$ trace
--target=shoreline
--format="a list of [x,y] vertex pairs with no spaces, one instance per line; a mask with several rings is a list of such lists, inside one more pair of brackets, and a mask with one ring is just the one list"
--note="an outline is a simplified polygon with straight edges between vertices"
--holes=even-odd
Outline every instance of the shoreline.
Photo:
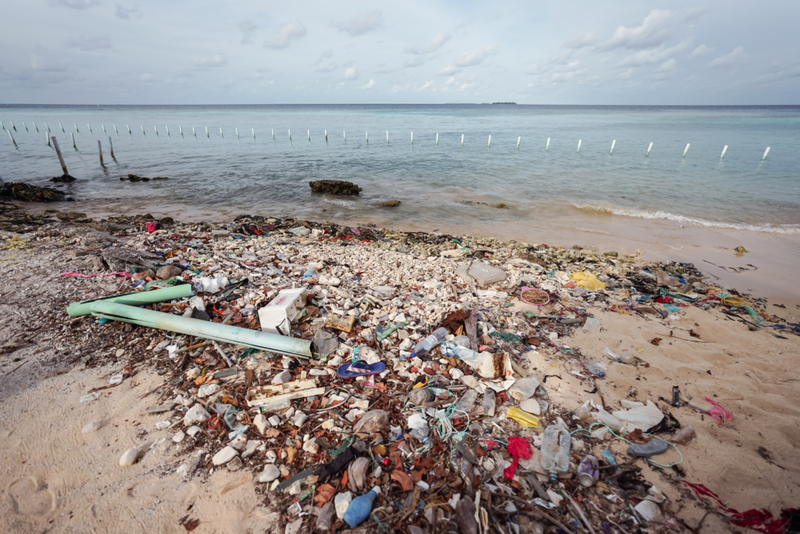
[[[402,359],[404,353],[454,310],[475,310],[484,325],[482,341],[519,366],[513,377],[533,377],[547,390],[539,405],[542,427],[562,421],[585,428],[592,422],[572,415],[584,402],[618,411],[626,402],[651,400],[697,431],[697,438],[658,459],[679,466],[659,471],[626,456],[627,445],[607,435],[573,440],[574,453],[600,455],[600,448],[611,450],[621,464],[636,471],[649,486],[667,525],[698,525],[708,506],[687,492],[680,479],[705,485],[735,509],[767,508],[775,515],[798,500],[797,405],[796,336],[754,326],[746,314],[732,315],[715,301],[681,306],[667,317],[637,307],[623,285],[594,292],[571,287],[569,272],[588,271],[621,284],[647,266],[654,271],[660,267],[618,251],[617,256],[567,248],[529,247],[488,238],[466,238],[457,243],[443,235],[321,225],[329,235],[313,235],[320,225],[280,219],[263,236],[237,235],[242,224],[271,225],[267,220],[211,224],[171,223],[151,234],[142,219],[118,218],[111,222],[64,222],[38,226],[0,253],[0,275],[14,289],[13,298],[2,301],[3,372],[0,447],[8,460],[0,468],[11,498],[0,503],[16,530],[146,528],[173,531],[188,517],[207,531],[284,524],[311,528],[320,509],[309,499],[299,504],[311,517],[287,517],[292,498],[262,479],[274,453],[281,480],[328,461],[328,451],[306,444],[321,437],[332,450],[351,433],[342,421],[360,406],[387,410],[400,427],[412,412],[401,408],[412,384],[425,375],[460,397],[471,387],[488,388],[488,382],[455,358]],[[113,258],[105,249],[123,249],[176,258],[188,281],[219,274],[234,279],[253,276],[254,289],[240,290],[228,304],[240,326],[255,315],[241,313],[247,303],[268,301],[278,288],[301,284],[308,262],[317,262],[323,272],[308,284],[322,308],[340,314],[380,287],[393,294],[363,315],[352,335],[339,336],[338,359],[344,362],[357,347],[365,359],[385,362],[388,374],[376,377],[377,388],[368,388],[363,378],[345,381],[336,378],[337,362],[312,358],[293,368],[277,357],[245,357],[240,347],[224,344],[224,354],[240,356],[236,377],[205,381],[218,392],[208,400],[196,381],[200,368],[229,370],[213,347],[201,347],[174,361],[163,345],[182,342],[195,348],[197,339],[166,338],[162,331],[113,323],[103,326],[94,317],[68,318],[63,309],[70,302],[130,291],[130,279],[112,277],[78,278],[60,276],[61,271],[106,274],[121,268],[93,258]],[[203,423],[199,439],[185,437],[187,408],[239,400],[250,384],[267,385],[288,369],[296,381],[319,375],[328,396],[341,387],[357,396],[335,417],[313,399],[299,399],[277,413],[282,422],[269,433],[247,429],[247,447],[254,443],[254,453],[232,453],[238,464],[217,464],[217,455],[230,448],[227,429]],[[476,419],[481,435],[501,429],[498,439],[524,434],[536,448],[533,462],[520,462],[521,472],[540,473],[541,430],[526,433],[506,413],[518,404],[501,383],[495,420]],[[391,508],[408,496],[386,470],[371,477],[386,496],[379,518],[392,524],[400,517]],[[457,271],[481,261],[503,270],[507,279],[475,286]],[[425,471],[444,496],[469,495],[469,488],[449,466],[446,472]],[[720,424],[685,403],[710,397],[735,414],[735,420]],[[515,297],[520,283],[544,288],[555,298],[543,307],[526,304]],[[605,508],[617,505],[600,497],[612,489],[582,489],[569,477],[562,484]],[[477,468],[487,475],[511,461],[505,451],[488,454]],[[409,324],[377,344],[370,336],[402,314]],[[603,347],[631,351],[639,364],[620,364],[602,356]],[[308,338],[324,324],[309,317],[300,323],[293,336]],[[713,514],[705,520],[703,532],[729,532],[732,526]],[[591,376],[581,358],[602,362],[607,368],[604,378]],[[576,518],[564,503],[549,512],[567,522]],[[184,301],[154,308],[180,313],[194,306]],[[120,465],[121,455],[134,448],[142,455],[131,465]],[[666,400],[677,385],[684,403],[673,407]],[[300,410],[312,419],[304,428],[290,418]],[[583,509],[597,527],[607,514]],[[99,492],[106,495],[88,512],[84,503]],[[518,484],[523,503],[536,496]],[[109,390],[109,378],[121,374],[122,384]],[[161,414],[147,413],[153,405],[171,406]],[[206,293],[209,312],[221,303]],[[327,417],[336,423],[316,434]],[[95,390],[101,395],[91,401],[80,400]],[[81,430],[94,421],[100,423],[95,431]],[[693,281],[709,297],[708,284]],[[600,329],[590,327],[588,316],[600,322]],[[434,498],[423,489],[420,502]],[[27,317],[18,326],[15,311]],[[690,282],[694,273],[681,270]],[[329,482],[345,491],[338,479]],[[48,447],[30,447],[36,440]]]

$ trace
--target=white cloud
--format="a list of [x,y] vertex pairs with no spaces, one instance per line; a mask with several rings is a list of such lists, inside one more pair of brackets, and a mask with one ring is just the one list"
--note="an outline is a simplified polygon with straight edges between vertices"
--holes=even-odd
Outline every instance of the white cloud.
[[363,90],[366,90],[370,89],[376,85],[376,83],[374,79],[370,79],[366,84],[361,86],[360,88]]
[[51,3],[65,7],[71,8],[73,9],[82,10],[101,5],[101,0],[55,0]]
[[423,91],[427,89],[433,85],[433,82],[429,81],[427,81],[419,88],[416,90],[419,92]]
[[708,66],[714,68],[731,66],[737,64],[748,56],[744,52],[744,48],[740,46],[735,48],[733,51],[728,54],[720,56],[708,63]]
[[353,16],[343,21],[333,22],[332,25],[342,31],[354,36],[360,36],[376,29],[382,25],[383,20],[382,13],[378,10],[361,13]]
[[32,54],[30,57],[30,63],[31,67],[34,71],[45,72],[63,72],[67,70],[63,61],[36,54]]
[[77,49],[83,51],[90,51],[107,50],[112,48],[110,39],[106,36],[97,36],[95,37],[81,37],[69,38],[65,41],[65,45],[68,47]]
[[704,44],[702,44],[697,47],[690,53],[689,57],[695,57],[712,51],[715,49],[709,47]]
[[666,73],[670,72],[674,70],[676,65],[676,61],[673,57],[660,65],[655,71],[661,73]]
[[331,72],[337,69],[339,64],[331,62],[333,63],[318,65],[316,69],[317,72]]
[[195,57],[192,62],[193,65],[200,68],[205,68],[221,66],[226,64],[227,60],[224,55],[220,54],[216,54],[209,58],[201,58]]
[[121,4],[117,3],[115,7],[115,17],[125,20],[130,20],[132,15],[135,15],[139,10],[135,7],[126,7]]
[[148,82],[157,82],[162,81],[160,77],[154,74],[150,73],[142,73],[139,78],[141,81]]
[[564,43],[564,47],[575,50],[594,45],[598,40],[597,36],[595,32],[588,32],[583,34]]
[[493,44],[477,50],[463,54],[457,58],[455,62],[456,66],[461,67],[475,66],[483,62],[489,56],[498,52],[498,48],[496,44]]
[[455,76],[452,76],[447,80],[446,85],[451,85],[456,83],[456,81]]
[[404,66],[408,68],[413,68],[417,67],[421,65],[426,61],[426,57],[423,55],[417,55],[412,57],[405,61]]
[[449,65],[438,72],[438,75],[445,76],[451,76],[460,72],[460,69],[453,65]]
[[638,50],[656,47],[663,44],[680,31],[685,28],[686,24],[698,18],[703,11],[696,9],[692,9],[684,11],[674,11],[653,9],[644,19],[640,25],[632,27],[619,26],[604,48],[608,50],[618,48],[624,48]]
[[662,45],[656,48],[641,50],[625,57],[619,64],[620,67],[634,67],[659,64],[665,61],[686,48],[689,44],[688,40],[680,43],[672,47],[666,47]]
[[264,46],[275,50],[279,50],[288,47],[291,41],[299,39],[305,36],[307,32],[305,28],[297,18],[293,18],[291,22],[284,26],[272,40],[265,42]]
[[255,31],[258,27],[252,20],[248,19],[244,19],[239,23],[239,28],[242,34],[241,44],[253,44],[253,35]]
[[344,74],[344,79],[347,80],[354,80],[358,78],[360,74],[359,73],[356,67],[351,67],[347,68]]
[[326,59],[330,59],[334,54],[332,50],[328,49],[328,50],[324,51],[317,60],[314,64],[314,65],[318,65],[319,64]]
[[414,45],[409,45],[404,49],[404,53],[419,55],[420,54],[432,53],[438,51],[445,43],[451,39],[451,35],[447,32],[442,32],[426,45],[422,47],[418,47]]

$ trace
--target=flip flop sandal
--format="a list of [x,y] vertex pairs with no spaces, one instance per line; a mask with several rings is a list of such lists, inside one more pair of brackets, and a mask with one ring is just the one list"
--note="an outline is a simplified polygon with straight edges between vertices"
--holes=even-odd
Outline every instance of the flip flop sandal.
[[337,376],[344,378],[352,378],[360,376],[365,376],[379,374],[385,370],[385,365],[383,362],[379,362],[372,364],[368,364],[362,360],[358,360],[358,361],[341,365],[337,370]]

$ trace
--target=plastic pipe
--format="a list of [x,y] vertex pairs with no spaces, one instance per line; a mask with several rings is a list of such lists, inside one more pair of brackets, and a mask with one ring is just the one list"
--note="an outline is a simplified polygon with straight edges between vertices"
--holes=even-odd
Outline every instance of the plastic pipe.
[[194,292],[191,284],[182,284],[156,290],[130,293],[72,303],[68,306],[66,311],[70,317],[76,317],[91,314],[91,305],[98,302],[114,302],[127,305],[143,305],[194,296]]

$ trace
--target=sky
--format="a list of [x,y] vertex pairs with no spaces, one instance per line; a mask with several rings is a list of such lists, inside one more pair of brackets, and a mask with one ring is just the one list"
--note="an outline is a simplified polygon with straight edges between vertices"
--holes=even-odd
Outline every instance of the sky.
[[625,0],[559,2],[446,0],[363,1],[187,0],[3,0],[0,6],[0,103],[79,104],[476,103],[510,101],[525,104],[623,105],[725,105],[800,104],[800,37],[795,25],[800,19],[800,3],[795,0],[654,3]]

